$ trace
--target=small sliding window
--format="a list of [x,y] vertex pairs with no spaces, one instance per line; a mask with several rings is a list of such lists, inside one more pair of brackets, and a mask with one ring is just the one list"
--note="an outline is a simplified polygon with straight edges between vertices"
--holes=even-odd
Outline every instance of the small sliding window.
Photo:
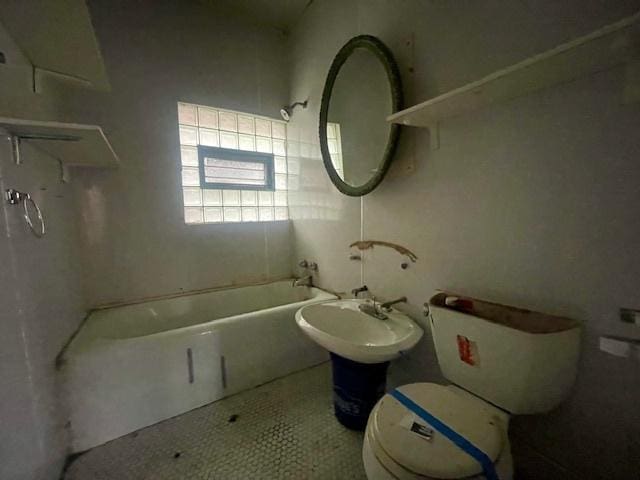
[[198,152],[200,175],[200,185],[202,189],[256,190],[269,191],[274,191],[275,182],[274,167],[274,158],[273,154],[228,149],[199,145]]

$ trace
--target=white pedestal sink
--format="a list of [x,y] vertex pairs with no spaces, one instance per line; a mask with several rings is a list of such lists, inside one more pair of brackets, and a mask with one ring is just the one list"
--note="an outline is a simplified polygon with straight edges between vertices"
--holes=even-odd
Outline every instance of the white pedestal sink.
[[[296,321],[299,326],[310,338],[330,352],[332,361],[334,410],[338,421],[348,428],[358,430],[364,430],[369,414],[378,400],[384,395],[386,386],[386,373],[389,361],[414,347],[423,335],[423,331],[407,316],[393,309],[376,313],[371,302],[363,300],[339,300],[325,303],[306,306],[296,312]],[[363,305],[372,315],[361,311]]]
[[295,316],[298,326],[314,341],[329,351],[338,355],[356,362],[369,364],[386,362],[399,356],[414,347],[423,335],[423,330],[407,316],[394,309],[385,313],[387,320],[381,320],[360,311],[360,305],[372,302],[368,300],[338,300],[325,303],[306,306],[297,311]]

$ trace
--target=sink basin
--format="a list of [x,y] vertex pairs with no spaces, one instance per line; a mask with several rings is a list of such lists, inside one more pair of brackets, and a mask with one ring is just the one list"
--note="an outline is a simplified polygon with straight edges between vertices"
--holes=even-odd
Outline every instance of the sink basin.
[[371,302],[367,300],[338,300],[325,303],[305,306],[297,311],[295,316],[298,326],[314,341],[331,352],[356,362],[372,364],[385,362],[394,359],[414,347],[423,335],[423,330],[407,316],[394,309],[385,313],[388,319],[381,320],[360,311],[359,306]]

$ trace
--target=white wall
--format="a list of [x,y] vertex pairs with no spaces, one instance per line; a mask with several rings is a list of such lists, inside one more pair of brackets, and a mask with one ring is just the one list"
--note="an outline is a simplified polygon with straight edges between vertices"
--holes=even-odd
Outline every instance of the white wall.
[[[640,397],[640,364],[609,356],[597,350],[597,336],[602,333],[640,335],[636,328],[621,324],[616,315],[620,306],[640,307],[640,256],[638,252],[640,188],[640,137],[636,134],[640,119],[639,105],[620,105],[624,69],[617,69],[441,123],[440,150],[430,151],[428,131],[405,129],[393,171],[377,190],[360,200],[343,196],[332,186],[322,166],[317,145],[317,117],[323,83],[333,56],[348,39],[362,33],[376,35],[393,50],[402,72],[408,106],[424,100],[627,15],[640,7],[640,2],[439,2],[375,0],[327,1],[314,2],[291,35],[291,100],[309,97],[310,107],[292,117],[293,146],[301,163],[300,191],[291,193],[296,258],[306,257],[320,262],[319,285],[338,291],[348,291],[364,282],[376,294],[385,298],[408,295],[407,311],[426,326],[420,315],[422,305],[437,288],[577,318],[585,322],[585,336],[579,376],[572,398],[559,409],[544,416],[514,418],[511,433],[521,478],[635,478],[640,470],[640,412],[635,405]],[[392,382],[442,381],[428,335],[410,357],[392,365]],[[381,248],[366,253],[363,265],[348,260],[350,242],[363,238],[396,242],[413,250],[420,259],[407,270],[400,270],[401,256]]]
[[[79,247],[71,188],[61,183],[58,162],[25,145],[22,152],[24,165],[13,165],[10,145],[4,133],[0,136],[0,189],[3,194],[0,225],[0,383],[0,479],[32,480],[56,478],[64,462],[67,444],[66,417],[58,396],[59,387],[55,370],[56,355],[81,322],[86,312],[81,292],[80,259],[73,254]],[[30,193],[42,209],[47,228],[46,236],[39,240],[31,234],[22,218],[22,206],[11,206],[4,202],[4,193],[7,187]]]
[[[81,294],[81,267],[79,258],[73,254],[80,249],[72,187],[61,183],[59,163],[25,144],[22,149],[23,165],[17,166],[13,163],[7,132],[0,131],[0,190],[3,196],[0,217],[0,478],[11,480],[47,480],[57,478],[64,462],[67,450],[64,407],[59,401],[55,357],[85,316],[85,304]],[[0,117],[56,118],[55,98],[32,94],[31,78],[18,68],[28,62],[8,36],[2,34],[0,24],[0,49],[6,53],[7,64],[0,66],[3,87],[0,91]],[[35,238],[28,230],[22,218],[22,206],[11,206],[4,202],[4,193],[9,187],[30,193],[40,206],[47,223],[47,235],[41,239]]]
[[74,121],[101,124],[122,162],[117,171],[77,174],[74,180],[80,210],[86,295],[90,306],[178,292],[290,276],[290,228],[288,222],[214,225],[185,225],[183,218],[177,115],[178,100],[276,117],[286,101],[288,84],[282,34],[275,30],[243,23],[197,2],[147,1],[90,1],[89,6],[112,88],[111,93],[63,92],[61,106]]
[[[632,12],[639,2],[427,2],[415,0],[314,1],[287,44],[277,31],[241,23],[197,2],[90,1],[90,8],[113,88],[111,94],[58,89],[36,97],[24,89],[0,92],[0,114],[102,124],[123,162],[119,171],[75,173],[71,187],[59,184],[57,165],[30,152],[30,163],[17,170],[11,166],[6,143],[0,148],[1,188],[12,186],[36,193],[52,228],[46,240],[36,241],[25,232],[12,207],[5,207],[0,243],[1,274],[1,401],[0,478],[54,478],[65,451],[64,433],[55,399],[54,355],[83,318],[84,306],[286,275],[292,271],[291,241],[288,223],[184,226],[180,195],[176,102],[180,100],[274,116],[286,99],[310,99],[310,107],[293,114],[290,149],[301,165],[299,191],[290,194],[297,255],[320,262],[319,284],[345,292],[365,281],[380,296],[408,295],[408,310],[418,318],[420,306],[435,288],[447,288],[471,295],[580,318],[587,326],[580,375],[572,400],[548,416],[514,419],[512,433],[524,473],[535,471],[564,476],[564,468],[579,478],[634,478],[640,470],[639,366],[601,353],[595,347],[599,332],[628,333],[617,321],[617,307],[640,305],[637,207],[640,197],[638,107],[618,105],[623,72],[619,69],[443,123],[440,150],[430,151],[427,131],[405,131],[394,171],[380,188],[362,200],[345,197],[332,187],[320,161],[317,142],[317,116],[323,81],[334,54],[350,37],[364,32],[378,36],[395,52],[402,70],[409,104],[440,93]],[[418,253],[419,263],[401,272],[398,257],[381,249],[366,255],[364,265],[348,262],[348,244],[364,236],[401,243]],[[428,338],[411,357],[393,366],[394,381],[440,378]],[[85,268],[77,267],[78,251]],[[76,210],[69,198],[73,188]],[[416,46],[405,44],[412,35]]]
[[[30,79],[0,66],[0,78],[12,80],[0,89],[0,116],[91,123],[103,125],[123,163],[118,171],[72,171],[72,184],[60,184],[58,163],[25,146],[23,167],[12,166],[8,141],[0,137],[0,187],[30,191],[41,205],[50,230],[45,238],[39,241],[26,231],[16,207],[2,205],[0,223],[0,459],[0,479],[57,479],[67,451],[64,405],[58,403],[54,358],[84,318],[85,308],[101,303],[291,275],[289,222],[269,224],[188,226],[183,225],[176,101],[182,100],[274,116],[287,99],[287,76],[284,67],[284,40],[279,32],[238,22],[196,2],[166,1],[89,2],[113,88],[112,93],[99,93],[46,83],[44,94],[32,94]],[[0,49],[15,54],[16,61],[25,62],[16,51],[2,43]]]

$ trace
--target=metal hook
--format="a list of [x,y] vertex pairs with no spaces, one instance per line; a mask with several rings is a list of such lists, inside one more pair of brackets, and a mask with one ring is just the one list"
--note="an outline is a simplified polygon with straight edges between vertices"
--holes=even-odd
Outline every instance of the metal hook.
[[[45,224],[41,210],[29,193],[20,192],[14,189],[7,189],[5,193],[6,200],[12,205],[17,205],[22,203],[23,207],[23,218],[36,238],[41,238],[46,234]],[[29,212],[29,203],[35,210],[40,227],[36,228]]]

